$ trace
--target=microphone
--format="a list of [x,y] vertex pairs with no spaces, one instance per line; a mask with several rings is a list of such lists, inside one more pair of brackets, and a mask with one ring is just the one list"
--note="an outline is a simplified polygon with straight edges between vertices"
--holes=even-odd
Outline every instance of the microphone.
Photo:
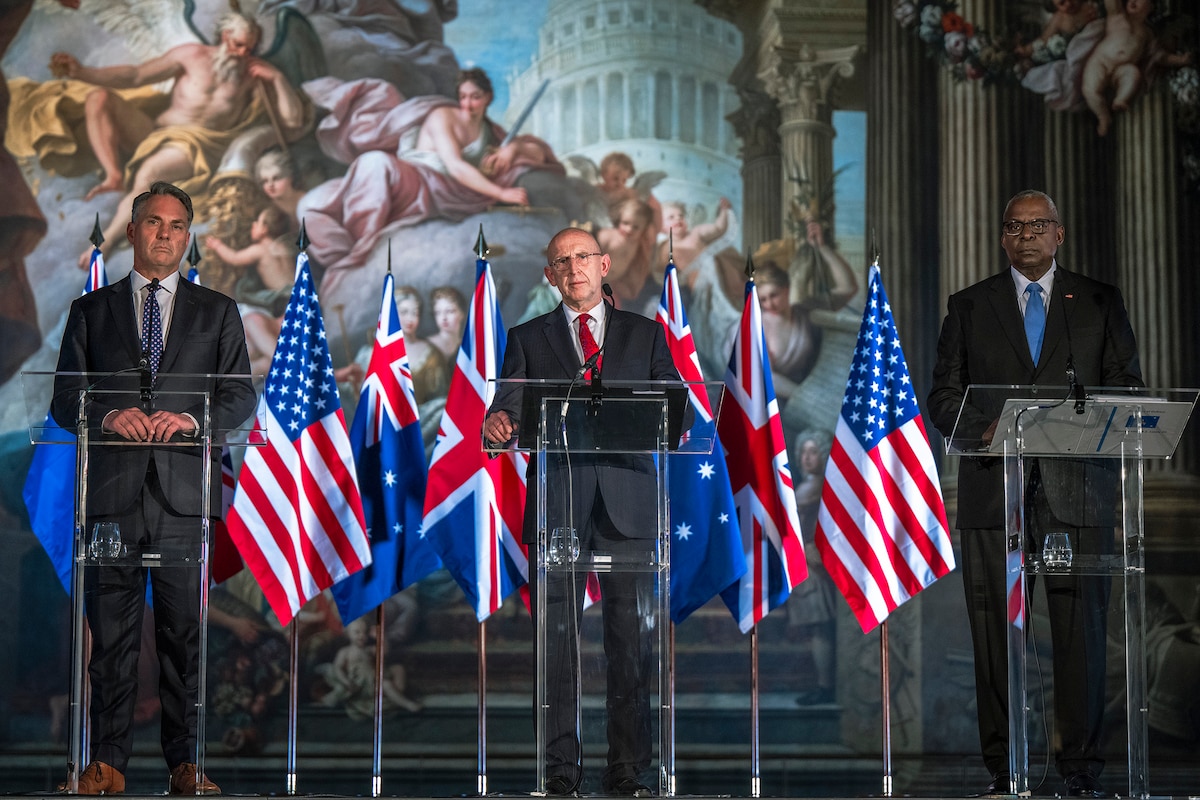
[[[581,379],[591,369],[596,368],[603,350],[603,346],[587,359],[577,371],[575,378],[576,381]],[[594,379],[598,379],[598,370]]]
[[1074,410],[1076,414],[1082,415],[1085,411],[1085,395],[1084,388],[1078,381],[1073,359],[1073,354],[1069,353],[1068,356],[1066,372],[1068,380],[1069,394],[1074,400]]
[[577,370],[573,382],[581,379],[589,370],[593,370],[593,384],[600,382],[600,359],[607,345],[608,326],[607,322],[610,315],[610,309],[615,308],[611,286],[607,282],[602,285],[603,294],[608,298],[609,302],[605,304],[606,323],[603,338],[597,351],[587,358],[581,367]]
[[143,403],[149,403],[153,400],[152,383],[152,378],[150,368],[150,360],[148,350],[143,350],[138,363],[137,369],[140,375],[140,398]]
[[596,417],[603,399],[603,394],[601,357],[606,347],[611,318],[611,312],[615,307],[611,286],[606,281],[602,286],[602,292],[608,301],[605,305],[605,326],[603,339],[599,348],[588,360],[588,364],[594,360],[591,383],[591,397],[588,408],[588,414]]
[[1073,399],[1073,407],[1076,414],[1081,415],[1085,412],[1086,399],[1084,387],[1079,383],[1075,366],[1069,318],[1065,301],[1065,296],[1058,281],[1055,281],[1058,290],[1059,300],[1062,305],[1064,324],[1068,347],[1068,351],[1066,367],[1066,375],[1068,382],[1068,396]]

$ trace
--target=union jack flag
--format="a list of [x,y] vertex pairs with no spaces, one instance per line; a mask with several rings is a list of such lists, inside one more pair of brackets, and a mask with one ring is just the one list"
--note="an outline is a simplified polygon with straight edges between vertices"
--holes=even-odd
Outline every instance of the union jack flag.
[[729,608],[736,608],[739,627],[744,634],[789,597],[791,590],[808,576],[786,445],[765,342],[755,284],[752,278],[746,285],[743,310],[725,378],[726,394],[717,428],[723,441],[739,443],[735,448],[724,448],[736,505],[747,570],[738,583],[727,587],[721,594]]
[[229,533],[281,624],[287,625],[308,600],[372,562],[353,457],[307,255],[301,251],[297,260],[296,276],[250,442],[266,442],[247,450],[227,524]]
[[[671,260],[665,270],[663,292],[657,312],[658,321],[663,325],[674,363],[682,379],[689,384],[689,397],[696,421],[685,437],[714,438],[712,453],[674,452],[670,454],[669,482],[671,543],[671,616],[676,625],[746,573],[746,563],[737,522],[737,513],[721,443],[708,395],[702,383],[703,375],[681,296],[676,266]],[[730,610],[737,617],[737,605],[731,605]]]
[[437,555],[422,533],[421,520],[427,473],[418,412],[404,336],[396,306],[393,275],[386,274],[375,342],[350,434],[372,554],[372,564],[335,585],[332,590],[343,623],[354,620],[441,566]]
[[[223,445],[221,451],[221,472],[222,518],[213,521],[212,534],[212,549],[210,553],[210,580],[214,583],[219,584],[241,571],[244,566],[240,556],[229,535],[226,521],[235,493],[236,483],[231,450],[228,445]],[[202,285],[198,269],[195,265],[191,265],[186,276],[187,280],[196,285]]]
[[827,461],[815,539],[825,567],[845,597],[865,633],[873,629],[902,603],[955,568],[955,563],[936,467],[878,267],[871,268],[866,304],[830,456]]
[[505,597],[528,581],[528,551],[521,538],[526,490],[527,453],[511,451],[490,459],[482,448],[481,431],[484,417],[493,399],[506,337],[488,260],[477,259],[477,279],[464,332],[432,456],[424,507],[424,532],[482,621],[499,609]]

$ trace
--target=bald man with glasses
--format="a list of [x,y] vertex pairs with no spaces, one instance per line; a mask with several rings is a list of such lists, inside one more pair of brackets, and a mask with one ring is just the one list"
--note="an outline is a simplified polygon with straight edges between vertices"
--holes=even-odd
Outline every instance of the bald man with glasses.
[[[1066,386],[1071,365],[1081,386],[1143,386],[1136,345],[1120,290],[1063,268],[1054,257],[1066,234],[1054,201],[1041,191],[1025,190],[1009,200],[1000,227],[1000,243],[1010,267],[951,296],[941,331],[928,406],[934,425],[947,437],[954,430],[966,388],[972,384]],[[959,460],[957,528],[961,531],[963,577],[973,642],[981,750],[992,780],[984,794],[1011,794],[1009,773],[1006,556],[1002,459],[966,457]],[[1111,586],[1107,576],[1044,575],[1054,654],[1055,760],[1069,797],[1104,797],[1101,783],[1107,609]],[[1064,459],[1034,461],[1026,488],[1027,530],[1068,530],[1075,541],[1112,542],[1117,481],[1111,465]],[[998,424],[993,420],[968,433],[989,445]],[[1049,487],[1083,487],[1078,493]]]
[[[563,296],[556,310],[510,329],[501,374],[503,379],[542,379],[573,380],[587,363],[595,363],[606,381],[679,380],[661,324],[640,315],[618,310],[603,301],[603,287],[611,262],[590,232],[570,227],[556,234],[548,246],[545,277]],[[648,661],[653,649],[637,601],[648,602],[649,575],[615,571],[600,574],[605,651],[608,675],[608,751],[602,782],[604,794],[645,797],[655,793],[644,781],[652,756]],[[649,455],[580,455],[571,457],[577,518],[585,520],[579,534],[584,547],[623,553],[648,552],[657,533],[652,511],[657,507],[655,469]],[[549,692],[545,793],[556,797],[577,794],[583,777],[581,744],[576,722],[577,667],[570,658],[555,655],[571,648],[553,648],[547,659],[553,679]],[[483,426],[483,436],[495,446],[515,438],[521,407],[520,390],[498,392]],[[547,592],[547,631],[578,632],[582,597],[563,597],[570,591],[538,586],[530,569],[532,590]],[[537,542],[537,490],[536,461],[531,461],[522,541],[532,546]]]

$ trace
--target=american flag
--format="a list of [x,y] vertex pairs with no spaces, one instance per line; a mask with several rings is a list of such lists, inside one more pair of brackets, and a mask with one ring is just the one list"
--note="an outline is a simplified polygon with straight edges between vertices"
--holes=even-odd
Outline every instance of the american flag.
[[744,308],[725,377],[726,392],[717,429],[723,441],[738,443],[725,451],[738,517],[747,570],[739,581],[721,592],[726,603],[735,613],[741,632],[748,632],[769,612],[786,601],[792,589],[808,576],[787,449],[774,388],[755,285],[752,279],[746,285]]
[[325,330],[306,253],[298,255],[295,283],[289,300],[251,440],[266,443],[247,450],[227,524],[231,536],[281,624],[287,625],[309,599],[370,563],[371,557],[352,454],[326,339]]
[[424,508],[424,530],[444,564],[468,598],[480,622],[499,609],[505,597],[528,581],[528,552],[521,539],[526,489],[527,453],[511,451],[490,459],[482,450],[481,430],[484,416],[493,399],[506,337],[490,267],[486,259],[478,258],[476,284],[431,461]]
[[347,623],[372,610],[393,595],[439,568],[441,563],[420,527],[427,476],[424,447],[406,345],[395,301],[393,275],[386,274],[375,342],[350,434],[372,554],[372,564],[335,585],[332,590],[342,621]]
[[[714,439],[712,453],[674,452],[670,454],[669,481],[671,544],[671,618],[677,624],[744,575],[746,568],[735,504],[721,444],[708,395],[702,384],[703,376],[681,295],[676,267],[672,260],[666,267],[663,292],[657,312],[658,321],[663,325],[675,366],[683,380],[689,383],[690,401],[696,420],[688,436]],[[729,609],[737,617],[736,604]]]
[[832,448],[826,467],[815,539],[827,571],[846,598],[864,632],[872,630],[905,601],[956,567],[936,467],[878,267],[871,267],[866,304]]
[[[75,523],[74,517],[76,458],[75,433],[62,428],[47,414],[42,434],[43,443],[36,445],[22,493],[33,531],[45,550],[64,590],[71,594],[72,551]],[[89,260],[89,272],[82,295],[108,285],[103,256],[99,247],[94,247]],[[48,444],[52,441],[62,444]]]

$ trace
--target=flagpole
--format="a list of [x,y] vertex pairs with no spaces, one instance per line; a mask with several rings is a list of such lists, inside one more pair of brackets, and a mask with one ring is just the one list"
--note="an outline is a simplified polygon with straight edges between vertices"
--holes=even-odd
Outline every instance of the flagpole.
[[893,774],[891,752],[890,708],[890,669],[888,635],[888,623],[885,619],[880,625],[881,669],[881,690],[882,694],[881,721],[883,744],[883,765],[882,796],[887,797],[893,797]]
[[759,650],[758,633],[757,624],[750,629],[751,667],[751,781],[751,798],[761,798],[760,739],[759,724],[760,720],[759,697],[759,666],[758,662]]
[[[676,708],[675,710],[676,668],[675,635],[676,627],[674,622],[669,622],[669,628],[667,668],[668,718],[670,741],[674,743]],[[667,797],[674,797],[676,793],[676,757],[675,748],[672,744],[669,753],[667,763],[663,765],[666,769],[667,775]]]
[[383,689],[385,646],[385,611],[382,602],[376,609],[376,640],[375,681],[372,777],[372,797],[380,797],[382,789],[382,751],[383,729]]
[[[891,748],[890,707],[890,666],[888,632],[888,623],[885,618],[880,626],[881,699],[882,754],[883,758],[882,795],[890,798],[893,793],[893,770]],[[880,255],[877,244],[874,240],[874,229],[872,229],[872,267],[879,271]]]
[[478,765],[477,788],[478,796],[486,796],[488,791],[487,782],[486,749],[486,620],[478,622],[478,644],[477,648],[478,656]]
[[297,792],[297,742],[298,720],[298,685],[299,663],[299,634],[295,617],[289,623],[289,640],[290,644],[289,665],[288,721],[286,768],[286,791],[289,796],[294,796]]

